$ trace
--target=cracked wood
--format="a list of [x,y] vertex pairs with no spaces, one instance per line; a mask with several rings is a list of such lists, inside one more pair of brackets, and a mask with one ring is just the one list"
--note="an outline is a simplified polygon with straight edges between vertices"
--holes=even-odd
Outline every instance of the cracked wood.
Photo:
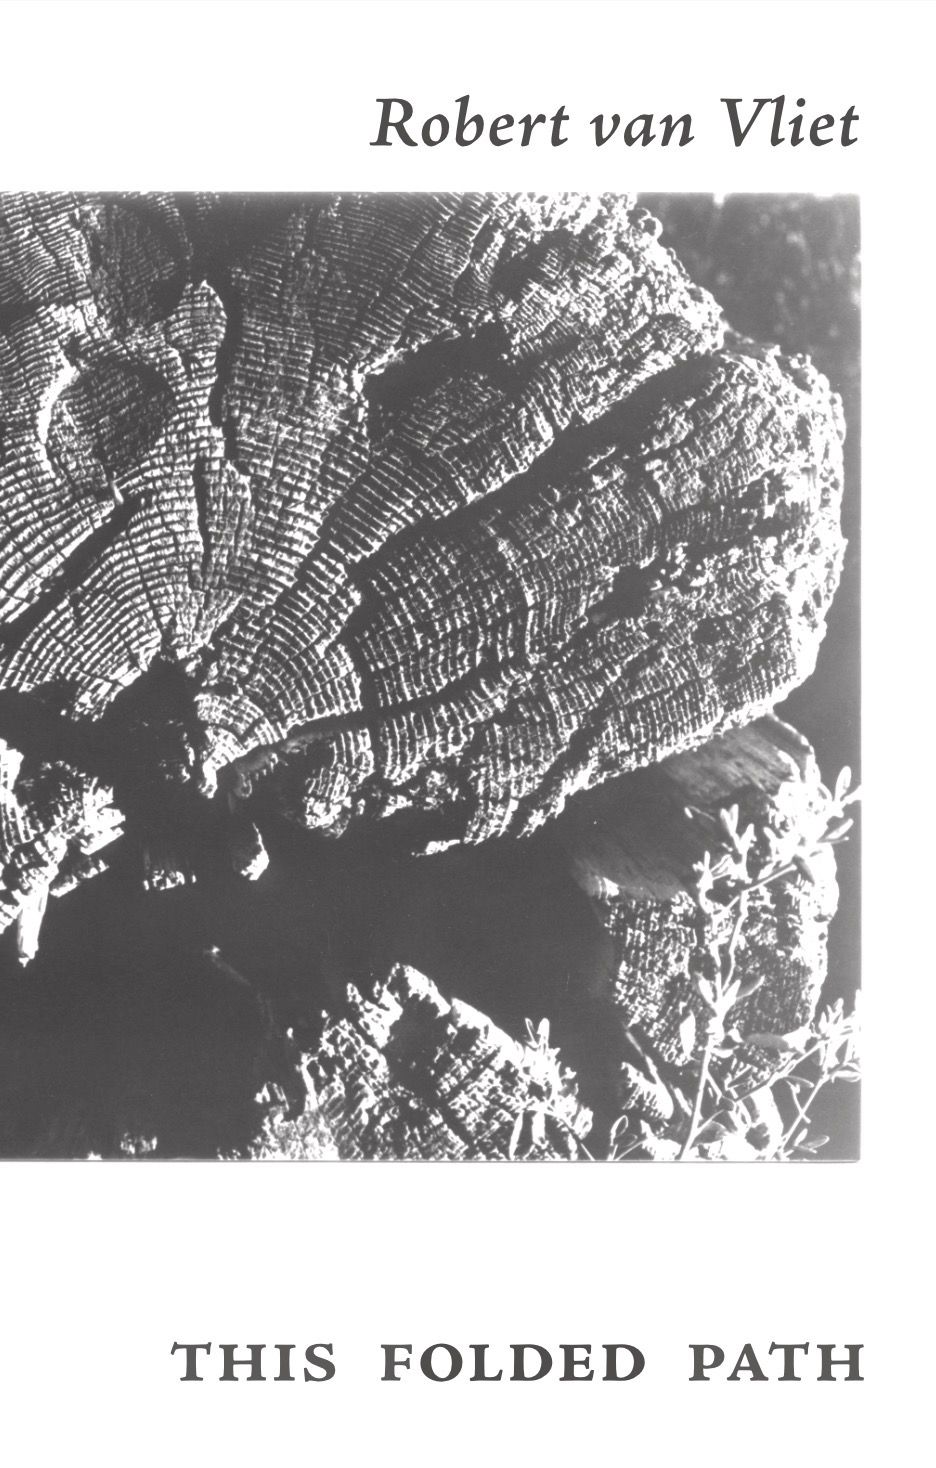
[[[767,708],[810,672],[840,565],[841,414],[825,380],[807,363],[726,335],[717,307],[658,242],[655,222],[628,197],[346,195],[279,198],[24,195],[0,200],[0,687],[19,702],[0,705],[0,733],[8,744],[1,828],[4,920],[26,917],[20,949],[29,958],[46,895],[124,824],[156,886],[184,880],[199,860],[186,846],[221,851],[250,875],[261,872],[264,811],[337,834],[351,822],[417,813],[434,844],[532,833],[577,791],[695,744]],[[53,760],[28,730],[51,714],[75,730]]]

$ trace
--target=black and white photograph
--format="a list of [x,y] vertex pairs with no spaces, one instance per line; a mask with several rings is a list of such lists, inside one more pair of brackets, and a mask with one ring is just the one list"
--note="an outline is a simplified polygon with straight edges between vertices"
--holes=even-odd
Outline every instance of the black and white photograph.
[[857,1156],[858,200],[854,195],[7,193],[0,198],[2,513],[0,1151],[6,1157],[484,1160],[818,1160]]

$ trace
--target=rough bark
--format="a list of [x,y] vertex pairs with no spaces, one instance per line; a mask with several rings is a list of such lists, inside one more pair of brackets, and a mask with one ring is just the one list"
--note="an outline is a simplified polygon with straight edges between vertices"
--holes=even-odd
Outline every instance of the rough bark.
[[435,843],[531,833],[576,791],[698,743],[764,709],[810,672],[838,571],[841,419],[826,382],[804,361],[723,338],[716,305],[657,243],[654,222],[630,200],[416,195],[283,199],[265,209],[233,200],[40,196],[4,199],[0,238],[0,477],[0,734],[5,738],[2,920],[17,919],[21,955],[32,956],[47,894],[95,869],[121,822],[152,886],[177,883],[219,853],[250,877],[266,864],[256,815],[272,808],[307,826],[340,833],[351,820],[420,812]]

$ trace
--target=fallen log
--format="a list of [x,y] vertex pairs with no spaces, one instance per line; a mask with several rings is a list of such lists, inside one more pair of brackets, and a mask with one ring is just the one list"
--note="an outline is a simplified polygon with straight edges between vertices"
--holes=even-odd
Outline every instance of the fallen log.
[[840,564],[841,416],[824,380],[804,361],[736,341],[726,347],[716,305],[657,243],[653,221],[627,198],[538,200],[522,196],[340,196],[275,202],[41,195],[5,198],[0,258],[5,329],[0,346],[4,454],[0,470],[0,735],[6,740],[3,919],[17,918],[21,959],[31,958],[47,894],[81,875],[121,821],[148,884],[165,888],[221,858],[253,877],[266,865],[257,812],[272,807],[299,823],[338,834],[351,822],[419,813],[434,843],[531,833],[573,793],[698,742],[761,711],[810,672]]
[[[244,1153],[270,1105],[297,1106],[292,1019],[300,1026],[309,1081],[321,1043],[345,1086],[370,1076],[372,1130],[345,1118],[322,1070],[315,1095],[331,1095],[328,1128],[354,1156],[437,1155],[561,1155],[537,1098],[527,1107],[520,1060],[513,1103],[468,1089],[460,1144],[437,1118],[442,1071],[424,1074],[423,1121],[406,1133],[375,1077],[390,1062],[372,1037],[396,1004],[403,1035],[417,1010],[421,1034],[487,1034],[502,1091],[511,1044],[543,1051],[566,1040],[599,1141],[628,1099],[621,1033],[675,1068],[687,1000],[672,979],[689,948],[681,899],[664,914],[674,933],[642,972],[646,911],[605,902],[596,942],[545,985],[523,987],[499,958],[489,1007],[416,954],[436,999],[398,985],[428,933],[400,933],[394,914],[426,909],[433,882],[401,860],[405,848],[428,851],[424,874],[476,852],[494,881],[503,851],[529,850],[512,868],[518,908],[543,915],[533,890],[559,849],[549,823],[582,792],[697,750],[761,714],[810,673],[839,573],[842,418],[838,401],[808,361],[728,334],[715,303],[659,244],[655,222],[628,197],[424,196],[195,197],[26,195],[0,197],[0,922],[39,981],[39,1003],[8,991],[6,1147],[37,1152]],[[333,850],[368,850],[360,911],[309,920],[313,848],[283,841],[284,828],[344,838]],[[51,1024],[90,877],[98,877],[93,912],[111,936],[100,952],[104,982],[83,971]],[[181,1077],[169,1097],[141,1018],[171,1005]],[[203,1087],[193,1038],[213,1004],[226,1018],[204,1031],[231,1054]],[[105,1097],[87,1099],[94,1064],[112,1064],[97,1023],[131,1041]],[[792,963],[770,1023],[813,1004],[815,982]],[[69,1050],[69,1023],[87,1046],[88,1076]],[[804,918],[821,968],[821,913]],[[41,1078],[64,1059],[63,1084],[43,1095]],[[68,921],[49,920],[49,899],[68,894]],[[238,905],[224,872],[252,879]],[[192,974],[199,999],[191,1008],[179,976]],[[52,1055],[31,1065],[51,1032]],[[379,851],[397,851],[398,878]]]

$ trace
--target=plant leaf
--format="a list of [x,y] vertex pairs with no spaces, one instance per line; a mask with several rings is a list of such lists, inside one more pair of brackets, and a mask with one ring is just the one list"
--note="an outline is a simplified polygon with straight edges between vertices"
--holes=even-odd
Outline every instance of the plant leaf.
[[690,1010],[682,1020],[679,1027],[679,1037],[682,1050],[686,1060],[691,1059],[696,1044],[696,1018],[694,1012]]
[[696,986],[700,994],[713,1011],[715,1007],[715,991],[711,981],[699,975],[696,979]]
[[817,881],[817,876],[815,871],[806,855],[802,852],[796,852],[793,859],[796,865],[807,879],[814,885]]
[[854,825],[854,818],[849,818],[827,831],[824,840],[831,843],[841,840]]

